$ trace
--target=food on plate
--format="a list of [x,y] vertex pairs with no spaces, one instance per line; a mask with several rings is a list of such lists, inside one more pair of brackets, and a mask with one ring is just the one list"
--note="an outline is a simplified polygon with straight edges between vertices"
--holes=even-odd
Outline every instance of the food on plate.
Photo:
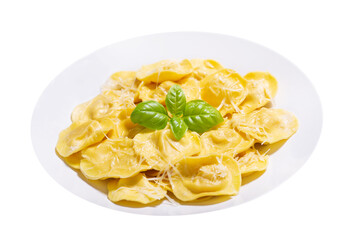
[[241,176],[239,167],[234,158],[227,155],[215,154],[191,157],[185,158],[178,162],[172,170],[171,177],[171,183],[174,195],[179,199],[183,201],[190,201],[205,196],[234,195],[238,193],[241,183]]
[[294,114],[282,109],[270,108],[268,103],[275,97],[278,87],[277,79],[267,72],[251,72],[242,76],[234,70],[225,67],[216,61],[208,59],[185,59],[181,61],[165,60],[143,66],[137,71],[119,71],[111,75],[102,87],[100,93],[92,99],[80,104],[73,109],[71,116],[72,123],[59,134],[56,151],[66,164],[79,171],[88,179],[94,181],[106,181],[108,188],[108,199],[113,202],[130,201],[142,204],[160,203],[162,199],[183,202],[200,201],[204,197],[210,197],[226,195],[230,196],[238,194],[243,178],[254,173],[265,171],[271,161],[269,155],[258,151],[258,145],[272,144],[291,137],[298,129],[299,123]]

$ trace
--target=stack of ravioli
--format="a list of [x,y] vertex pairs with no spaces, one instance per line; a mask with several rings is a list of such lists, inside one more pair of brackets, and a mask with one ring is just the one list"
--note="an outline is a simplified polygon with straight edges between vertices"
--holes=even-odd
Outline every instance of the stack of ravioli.
[[[205,196],[236,195],[240,189],[242,177],[266,169],[269,155],[259,153],[255,146],[274,143],[291,137],[298,130],[298,121],[293,114],[284,110],[265,107],[277,93],[277,80],[267,72],[251,72],[242,77],[235,71],[224,67],[214,60],[191,59],[179,61],[165,60],[141,67],[139,71],[123,71],[114,73],[103,86],[100,94],[93,99],[77,106],[73,111],[71,116],[72,124],[60,133],[56,148],[57,152],[69,166],[80,171],[88,179],[93,180],[106,181],[108,185],[108,197],[113,203],[125,200],[148,204],[168,197],[169,192],[180,201],[191,201]],[[204,133],[200,134],[188,130],[182,140],[176,140],[168,127],[162,130],[150,130],[130,121],[130,115],[138,103],[149,100],[157,101],[165,106],[165,96],[173,84],[180,85],[186,96],[187,101],[201,99],[218,109],[225,121]]]

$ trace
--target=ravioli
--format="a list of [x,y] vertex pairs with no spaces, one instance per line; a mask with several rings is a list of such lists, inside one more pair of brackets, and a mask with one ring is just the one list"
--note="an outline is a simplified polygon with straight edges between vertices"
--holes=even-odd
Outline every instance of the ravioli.
[[130,116],[134,108],[129,108],[127,109],[123,109],[120,113],[116,119],[110,119],[112,120],[114,124],[114,128],[109,132],[108,137],[112,139],[116,139],[126,137],[130,138],[134,138],[135,135],[144,129],[145,128],[137,124],[135,124],[131,121]]
[[231,156],[215,154],[213,155],[200,156],[194,157],[190,157],[183,159],[176,164],[171,177],[171,183],[174,195],[179,199],[183,201],[191,201],[201,197],[208,196],[230,195],[234,195],[238,193],[241,183],[241,174],[236,161]]
[[165,99],[168,92],[173,85],[176,84],[180,85],[182,88],[186,97],[187,101],[195,100],[200,98],[201,89],[200,88],[200,82],[194,78],[190,76],[191,77],[186,77],[182,79],[175,83],[171,81],[165,81],[161,83],[157,86],[156,84],[152,83],[147,84],[141,83],[138,90],[139,98],[143,101],[154,100],[159,102],[165,106]]
[[110,201],[117,202],[123,200],[138,202],[144,204],[148,204],[155,201],[160,200],[164,198],[166,194],[166,190],[165,190],[160,186],[153,183],[147,180],[144,174],[139,174],[129,178],[119,179],[114,179],[109,181],[108,186],[108,197]]
[[89,179],[93,180],[111,178],[125,178],[133,176],[137,174],[142,171],[150,169],[149,165],[145,162],[140,160],[135,154],[133,147],[133,140],[128,138],[122,138],[115,140],[106,140],[99,144],[88,148],[81,153],[83,158],[80,163],[80,169],[83,174]]
[[56,147],[57,152],[64,157],[68,157],[73,154],[93,144],[100,142],[113,127],[113,122],[109,119],[102,119],[98,121],[94,120],[76,122],[72,123],[68,128],[60,132],[58,141]]
[[223,69],[223,67],[221,64],[214,60],[209,59],[205,60],[201,59],[191,59],[190,61],[193,67],[193,74],[196,79],[200,80],[213,73],[218,71],[219,70]]
[[245,98],[247,94],[245,87],[246,83],[244,79],[240,75],[234,71],[230,69],[223,69],[208,76],[200,81],[201,91],[201,98],[210,104],[214,107],[218,109],[223,116],[227,114],[227,113],[238,112],[240,111],[238,107],[242,102]]
[[230,120],[227,115],[226,117],[225,115],[224,120],[224,121],[220,123],[211,129],[211,130],[226,129],[233,129],[230,124]]
[[257,151],[253,149],[250,149],[247,151],[241,156],[237,158],[236,159],[239,165],[240,171],[242,175],[243,176],[250,175],[250,174],[258,171],[262,171],[266,170],[268,163],[269,156],[267,155],[262,155]]
[[277,90],[277,80],[270,74],[266,72],[252,72],[245,75],[244,78],[246,81],[246,85],[247,95],[245,99],[239,107],[242,113],[246,113],[250,112],[267,104],[271,99],[275,97]]
[[150,130],[145,130],[137,134],[134,138],[134,150],[141,158],[146,160],[151,167],[156,170],[165,170],[182,158],[200,153],[200,139],[197,133],[187,131],[183,138],[180,141],[176,140],[170,130],[171,129],[166,128],[166,129],[154,131]]
[[153,64],[146,65],[141,68],[136,74],[136,78],[140,81],[147,83],[153,82],[158,84],[165,81],[177,81],[186,76],[192,73],[192,66],[189,60],[186,59],[180,62],[167,60],[160,61]]
[[167,92],[168,92],[172,85],[176,84],[175,83],[171,81],[165,81],[163,82],[157,86],[157,85],[153,83],[147,84],[144,83],[140,84],[138,91],[139,93],[139,98],[143,101],[154,100],[159,102],[164,105],[165,105],[165,100]]
[[109,138],[113,139],[117,139],[121,138],[126,137],[133,139],[135,136],[137,134],[146,128],[137,124],[135,124],[128,118],[126,119],[120,120],[117,119],[116,123],[114,125],[114,129],[108,135]]
[[133,102],[136,103],[140,101],[139,96],[137,92],[138,87],[141,82],[140,81],[136,79],[136,72],[134,71],[121,71],[113,74],[111,76],[103,85],[101,89],[103,94],[104,93],[114,90],[120,90],[120,92],[118,91],[114,91],[121,93],[122,97],[119,99],[124,99],[124,98],[124,94],[125,96],[129,95],[130,96],[125,98],[125,99],[129,99],[129,97],[133,97]]
[[62,158],[66,164],[75,169],[80,169],[80,162],[82,158],[82,155],[80,150],[79,152],[77,152],[67,157],[62,157]]
[[113,90],[132,89],[136,89],[139,83],[140,82],[136,80],[136,72],[134,71],[122,71],[112,74],[111,76],[105,83],[102,87],[102,91],[104,92],[109,90]]
[[199,99],[201,98],[201,92],[200,81],[191,76],[187,77],[186,77],[178,81],[177,84],[179,84],[183,90],[186,97],[186,100],[189,101]]
[[290,138],[298,129],[298,121],[296,117],[291,113],[287,111],[280,109],[276,109],[262,108],[247,114],[234,114],[231,121],[231,126],[241,132],[248,134],[257,140],[262,143],[269,143],[269,144],[277,142],[281,140]]
[[254,143],[254,139],[248,137],[244,134],[238,132],[232,129],[224,128],[218,128],[220,129],[208,131],[201,135],[200,140],[201,138],[201,151],[200,155],[204,155],[213,153],[214,154],[218,153],[219,154],[226,154],[232,157],[239,153],[244,151],[250,148]]
[[164,189],[168,191],[172,192],[172,190],[170,182],[168,176],[169,171],[161,171],[153,170],[150,170],[143,172],[147,178],[149,180],[154,181],[154,183],[159,185]]
[[91,120],[95,120],[103,118],[117,117],[120,113],[122,109],[131,108],[135,107],[134,101],[134,97],[135,93],[124,91],[109,90],[104,92],[93,99],[89,101],[79,105],[74,109],[72,113],[71,118],[73,122]]
[[154,90],[152,98],[153,99],[159,102],[164,105],[165,105],[165,99],[167,94],[170,89],[175,83],[171,81],[164,81]]

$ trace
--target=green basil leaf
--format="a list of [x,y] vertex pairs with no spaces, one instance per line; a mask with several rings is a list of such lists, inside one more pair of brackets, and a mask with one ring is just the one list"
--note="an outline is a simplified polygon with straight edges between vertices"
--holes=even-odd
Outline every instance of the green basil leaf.
[[163,129],[166,127],[169,117],[166,110],[163,105],[162,105],[158,102],[151,100],[139,103],[134,110],[131,115],[130,118],[133,123],[137,123],[141,125],[150,129],[157,130]]
[[175,84],[170,88],[170,89],[168,93],[167,94],[165,101],[168,110],[173,116],[177,116],[178,117],[182,115],[186,105],[186,98],[184,93],[182,89],[179,85]]
[[170,121],[170,128],[174,136],[177,140],[180,140],[185,134],[188,128],[189,127],[185,124],[184,120],[178,117],[172,117]]
[[183,118],[189,129],[198,133],[202,133],[210,129],[220,123],[224,121],[219,111],[212,106],[206,102],[202,100],[194,100],[187,103],[185,109]]

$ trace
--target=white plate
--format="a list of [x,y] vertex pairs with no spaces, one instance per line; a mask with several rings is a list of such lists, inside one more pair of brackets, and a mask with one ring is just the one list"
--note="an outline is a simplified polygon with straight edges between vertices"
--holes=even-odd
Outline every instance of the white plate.
[[[309,80],[296,66],[280,55],[266,48],[254,43],[234,37],[209,33],[184,32],[151,35],[132,39],[117,43],[99,50],[73,64],[52,81],[40,98],[34,111],[32,122],[32,135],[33,145],[40,162],[49,174],[60,184],[73,193],[87,200],[102,206],[126,212],[154,215],[175,215],[205,212],[221,209],[237,205],[253,199],[273,189],[292,175],[306,162],[314,149],[320,135],[322,120],[322,113],[321,106],[317,93]],[[279,90],[273,107],[285,109],[292,112],[298,117],[300,125],[299,131],[277,151],[271,155],[267,171],[260,177],[242,187],[238,195],[225,201],[210,205],[183,205],[175,206],[164,203],[159,205],[146,207],[117,205],[109,201],[102,186],[95,186],[90,182],[86,182],[74,171],[58,158],[55,152],[55,147],[59,132],[71,124],[70,114],[75,106],[94,97],[99,93],[100,87],[111,74],[120,70],[137,70],[143,65],[166,59],[183,59],[186,58],[208,58],[217,60],[226,67],[234,69],[243,75],[251,71],[267,71],[276,77],[279,83]]]

